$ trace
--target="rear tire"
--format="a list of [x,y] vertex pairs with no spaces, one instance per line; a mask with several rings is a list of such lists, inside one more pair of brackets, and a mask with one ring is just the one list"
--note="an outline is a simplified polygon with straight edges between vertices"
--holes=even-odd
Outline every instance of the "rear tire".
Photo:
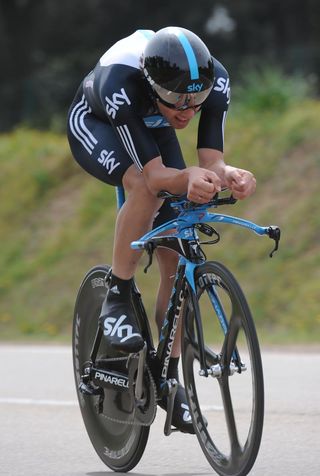
[[[200,370],[197,332],[195,324],[195,316],[190,297],[186,298],[183,314],[184,326],[182,341],[182,360],[185,386],[191,414],[198,439],[205,456],[215,471],[222,476],[246,476],[256,460],[262,436],[264,409],[264,390],[262,364],[258,340],[253,320],[247,303],[239,284],[227,268],[216,262],[208,262],[195,269],[195,279],[204,337],[206,367],[211,368],[215,375],[203,376],[198,375]],[[247,368],[241,367],[239,358]]]
[[[75,305],[73,325],[73,362],[76,387],[81,412],[86,429],[92,444],[102,461],[111,469],[118,472],[126,472],[135,467],[141,458],[147,442],[149,433],[149,426],[140,426],[112,421],[105,416],[110,414],[115,420],[128,421],[132,420],[132,401],[128,391],[123,392],[112,389],[104,389],[105,395],[102,413],[98,413],[96,407],[100,396],[91,396],[85,395],[79,391],[79,386],[83,369],[89,360],[98,327],[98,320],[102,304],[107,292],[105,278],[110,269],[106,264],[92,268],[86,275],[80,287]],[[106,349],[102,338],[97,355],[97,360],[102,357],[106,359]]]

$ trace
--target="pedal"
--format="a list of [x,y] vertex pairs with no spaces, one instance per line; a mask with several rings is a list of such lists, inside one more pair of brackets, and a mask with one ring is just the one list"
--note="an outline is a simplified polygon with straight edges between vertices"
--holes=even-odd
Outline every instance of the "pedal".
[[100,387],[94,387],[89,383],[87,384],[82,381],[81,381],[78,388],[79,388],[79,390],[82,394],[90,396],[101,395],[103,394],[103,389]]
[[175,398],[178,388],[178,383],[176,379],[168,379],[165,383],[163,389],[162,387],[163,396],[167,396],[167,415],[164,427],[164,432],[165,436],[169,436],[175,430],[172,426],[172,418]]

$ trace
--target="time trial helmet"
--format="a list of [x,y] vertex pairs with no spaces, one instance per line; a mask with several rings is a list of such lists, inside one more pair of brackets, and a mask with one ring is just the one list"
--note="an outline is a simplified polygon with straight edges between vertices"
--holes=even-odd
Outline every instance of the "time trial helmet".
[[177,109],[183,109],[187,108],[189,103],[195,106],[200,106],[208,96],[213,86],[214,78],[214,66],[212,57],[208,49],[201,39],[194,33],[186,29],[178,27],[166,27],[155,33],[148,43],[145,49],[143,67],[144,73],[152,88],[159,100],[168,106],[175,107],[178,105]]

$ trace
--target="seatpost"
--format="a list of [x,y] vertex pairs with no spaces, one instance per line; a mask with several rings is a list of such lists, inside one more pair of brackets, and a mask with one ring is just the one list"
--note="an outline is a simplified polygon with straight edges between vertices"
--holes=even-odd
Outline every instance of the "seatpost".
[[124,186],[116,186],[116,190],[117,206],[119,211],[125,201],[125,191],[123,187]]

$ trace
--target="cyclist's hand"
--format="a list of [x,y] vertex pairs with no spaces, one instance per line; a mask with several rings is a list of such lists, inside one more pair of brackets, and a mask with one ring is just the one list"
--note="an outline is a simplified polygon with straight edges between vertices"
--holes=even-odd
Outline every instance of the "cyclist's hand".
[[187,198],[192,201],[198,203],[205,203],[211,200],[214,195],[221,190],[221,180],[216,173],[209,170],[198,167],[191,167],[187,169],[189,173],[188,181],[188,185]]
[[237,168],[230,166],[225,166],[225,183],[228,188],[232,191],[232,195],[237,199],[243,199],[253,194],[256,188],[256,180],[253,174],[246,170]]

